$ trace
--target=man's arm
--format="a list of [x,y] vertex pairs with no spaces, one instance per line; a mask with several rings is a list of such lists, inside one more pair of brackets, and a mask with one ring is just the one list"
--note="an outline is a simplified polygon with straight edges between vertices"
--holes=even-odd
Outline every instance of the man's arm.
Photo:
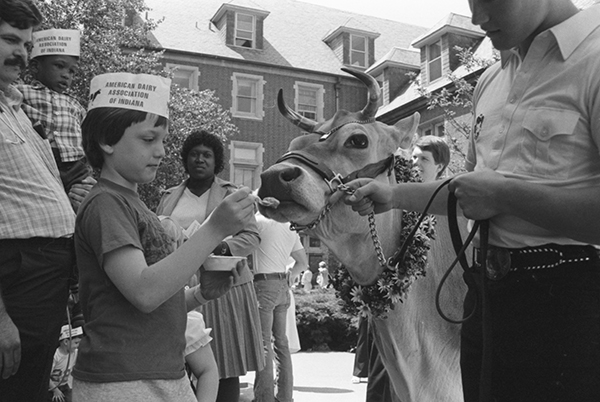
[[487,219],[502,213],[515,216],[545,229],[585,243],[600,245],[600,186],[575,189],[569,188],[558,188],[545,185],[531,183],[515,179],[507,179],[501,175],[492,171],[480,171],[457,176],[450,184],[450,190],[455,192],[459,206],[467,218],[478,220]]
[[21,348],[19,331],[8,314],[5,308],[1,293],[0,294],[0,373],[3,379],[6,379],[15,374],[18,370],[21,358]]
[[296,261],[292,267],[289,271],[290,273],[288,277],[289,284],[293,283],[294,279],[303,271],[308,268],[308,259],[304,248],[294,251],[289,255]]

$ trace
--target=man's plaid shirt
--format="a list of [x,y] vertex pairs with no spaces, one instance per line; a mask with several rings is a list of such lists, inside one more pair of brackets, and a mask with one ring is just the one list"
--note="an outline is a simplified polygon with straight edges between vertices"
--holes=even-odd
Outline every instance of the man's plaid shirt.
[[23,94],[23,101],[22,108],[33,123],[40,122],[44,128],[45,132],[53,147],[58,148],[62,162],[72,162],[85,157],[81,142],[82,137],[81,130],[81,125],[86,114],[85,109],[71,96],[64,94],[60,94],[48,88],[39,81],[35,80],[29,85],[17,85],[17,89]]

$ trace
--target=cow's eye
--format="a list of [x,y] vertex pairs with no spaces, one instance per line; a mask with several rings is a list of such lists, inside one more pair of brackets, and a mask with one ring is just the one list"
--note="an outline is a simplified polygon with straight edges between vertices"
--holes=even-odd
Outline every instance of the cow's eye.
[[366,135],[362,134],[357,134],[349,137],[346,141],[344,145],[347,147],[363,149],[368,147],[368,138]]

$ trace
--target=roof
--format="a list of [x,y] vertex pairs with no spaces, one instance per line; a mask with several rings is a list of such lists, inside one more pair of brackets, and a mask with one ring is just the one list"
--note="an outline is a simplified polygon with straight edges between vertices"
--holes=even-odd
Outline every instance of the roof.
[[[340,27],[345,27],[350,31],[367,31],[375,38],[375,60],[381,59],[394,47],[408,49],[414,38],[427,32],[427,28],[381,18],[368,16],[293,0],[145,0],[149,8],[148,17],[157,20],[164,19],[152,34],[163,48],[227,58],[260,62],[275,65],[342,75],[340,68],[344,66],[324,41],[326,37]],[[225,3],[231,6],[256,9],[262,13],[269,12],[264,23],[264,49],[260,50],[226,46],[221,34],[211,21]]]
[[469,17],[454,13],[449,13],[448,15],[437,23],[423,35],[417,38],[412,42],[412,46],[417,47],[421,47],[430,43],[438,39],[442,35],[449,32],[456,33],[473,37],[484,37],[485,35],[484,31],[477,26],[471,23],[471,18]]
[[573,2],[578,8],[583,9],[584,9],[595,4],[600,4],[600,0],[573,0]]
[[[379,108],[376,116],[382,116],[415,100],[423,97],[422,93],[420,92],[418,83],[414,82],[409,85],[406,91],[401,94],[388,104]],[[493,57],[494,49],[491,40],[486,37],[473,52],[475,58],[486,60],[491,60]],[[446,75],[425,88],[429,92],[433,92],[446,86],[453,82]],[[480,68],[473,70],[467,69],[465,66],[461,66],[451,73],[455,78],[463,78],[482,69]]]
[[383,57],[375,62],[375,63],[366,70],[366,72],[374,76],[378,75],[381,69],[391,65],[416,70],[420,70],[420,52],[412,49],[405,49],[394,47]]

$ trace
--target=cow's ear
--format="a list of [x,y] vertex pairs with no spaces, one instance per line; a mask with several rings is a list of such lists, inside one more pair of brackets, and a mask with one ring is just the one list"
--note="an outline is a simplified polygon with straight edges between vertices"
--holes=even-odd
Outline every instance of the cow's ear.
[[408,148],[411,143],[413,135],[417,130],[420,120],[420,115],[417,111],[414,114],[398,121],[394,125],[399,131],[400,135],[399,142],[399,146],[403,148]]

